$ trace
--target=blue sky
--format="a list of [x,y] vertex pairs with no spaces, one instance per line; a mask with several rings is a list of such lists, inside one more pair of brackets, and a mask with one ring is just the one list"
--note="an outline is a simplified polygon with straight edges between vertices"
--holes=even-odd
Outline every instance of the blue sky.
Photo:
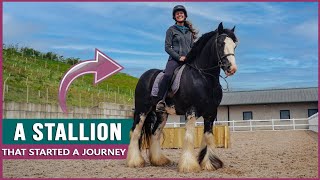
[[[78,57],[85,60],[94,58],[94,49],[98,48],[126,68],[122,71],[138,78],[145,71],[152,68],[164,69],[168,56],[164,50],[164,41],[166,29],[174,23],[171,16],[172,8],[178,4],[185,5],[188,11],[189,18],[201,34],[216,29],[219,23],[223,22],[225,27],[232,27],[236,24],[236,33],[240,42],[236,50],[236,58],[238,70],[234,76],[226,78],[231,90],[242,90],[280,88],[313,87],[318,86],[318,3],[280,3],[276,2],[270,3],[235,2],[227,3],[210,2],[202,3],[196,2],[192,3],[152,2],[130,3],[126,2],[118,3],[104,2],[106,3],[4,3],[3,18],[3,38],[5,44],[17,44],[34,48],[44,52],[52,51],[65,57]],[[226,87],[225,83],[221,79],[222,85]]]

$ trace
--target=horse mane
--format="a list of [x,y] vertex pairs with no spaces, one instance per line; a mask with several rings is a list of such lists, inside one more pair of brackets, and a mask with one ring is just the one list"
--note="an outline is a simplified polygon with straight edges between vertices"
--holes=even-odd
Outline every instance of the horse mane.
[[[186,60],[187,58],[186,62],[191,62],[195,60],[198,54],[200,54],[202,49],[203,49],[206,44],[214,35],[218,33],[218,32],[217,28],[216,30],[203,34],[194,44],[192,48],[188,54],[187,53]],[[234,32],[229,29],[223,29],[223,31],[222,33],[226,34],[235,42],[239,41],[238,40],[234,33]]]
[[189,53],[188,53],[186,57],[187,61],[185,62],[190,62],[194,61],[197,56],[197,55],[201,53],[201,51],[206,44],[211,38],[211,37],[217,33],[217,30],[216,30],[214,31],[213,31],[203,34],[194,44],[192,48]]
[[222,32],[228,35],[228,37],[230,37],[234,42],[238,42],[238,40],[234,33],[234,32],[229,29],[224,29],[224,32]]

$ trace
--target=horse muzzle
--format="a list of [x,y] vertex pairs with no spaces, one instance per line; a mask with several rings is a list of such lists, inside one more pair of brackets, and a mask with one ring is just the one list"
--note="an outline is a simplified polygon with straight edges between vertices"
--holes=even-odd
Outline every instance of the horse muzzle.
[[232,66],[227,66],[229,67],[225,70],[224,71],[226,75],[227,76],[231,76],[235,74],[237,70],[237,66],[235,65],[230,65]]

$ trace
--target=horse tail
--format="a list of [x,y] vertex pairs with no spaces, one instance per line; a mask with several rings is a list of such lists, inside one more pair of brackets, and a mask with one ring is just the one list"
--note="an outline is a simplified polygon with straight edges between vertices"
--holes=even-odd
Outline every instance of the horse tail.
[[150,144],[150,140],[152,133],[152,129],[157,119],[157,117],[154,111],[152,110],[154,105],[153,103],[153,99],[151,96],[151,92],[154,81],[155,80],[157,75],[162,71],[158,69],[150,69],[141,75],[135,89],[135,103],[134,118],[134,122],[131,131],[133,131],[138,123],[140,122],[141,115],[144,115],[145,117],[142,127],[141,132],[139,139],[139,148],[147,148]]
[[157,120],[157,117],[154,111],[152,111],[147,114],[144,124],[142,128],[141,135],[139,141],[139,148],[146,148],[150,147],[150,141],[152,134],[152,130]]

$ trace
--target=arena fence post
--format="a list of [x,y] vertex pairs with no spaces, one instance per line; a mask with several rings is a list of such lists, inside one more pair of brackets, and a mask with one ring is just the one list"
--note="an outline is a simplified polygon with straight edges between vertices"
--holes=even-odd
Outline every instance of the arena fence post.
[[275,130],[274,123],[274,119],[272,119],[272,130],[274,131]]

